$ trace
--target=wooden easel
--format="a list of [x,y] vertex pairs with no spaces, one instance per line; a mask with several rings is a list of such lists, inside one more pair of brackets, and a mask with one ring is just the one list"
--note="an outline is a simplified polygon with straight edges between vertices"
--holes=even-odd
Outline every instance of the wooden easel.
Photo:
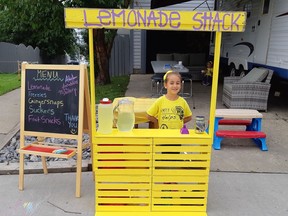
[[[24,190],[24,154],[31,154],[41,156],[44,174],[48,174],[48,171],[46,163],[46,157],[70,158],[76,154],[77,154],[76,179],[76,191],[75,196],[80,198],[81,192],[81,183],[82,161],[82,150],[90,146],[92,136],[91,131],[91,123],[90,102],[87,72],[86,66],[82,65],[78,66],[70,65],[30,65],[23,62],[22,67],[21,111],[20,128],[20,147],[19,151],[20,155],[19,174],[19,190]],[[48,70],[79,71],[79,88],[78,113],[78,130],[75,134],[59,133],[52,131],[50,133],[45,126],[45,132],[29,130],[26,130],[25,125],[25,108],[25,97],[26,91],[25,89],[27,84],[25,83],[26,69],[37,70]],[[45,137],[50,137],[68,139],[73,139],[77,140],[77,146],[65,145],[67,144],[49,143],[45,142]],[[37,141],[36,141],[25,146],[25,136],[37,136]],[[88,133],[90,138],[90,142],[83,144],[83,132]],[[66,148],[68,151],[62,154],[53,153],[53,151],[60,148]]]

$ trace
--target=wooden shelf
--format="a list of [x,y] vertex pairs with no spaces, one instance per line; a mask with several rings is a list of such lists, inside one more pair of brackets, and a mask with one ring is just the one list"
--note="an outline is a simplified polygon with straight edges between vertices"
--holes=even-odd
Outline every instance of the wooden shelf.
[[61,148],[61,147],[50,146],[35,144],[30,144],[19,149],[19,153],[30,154],[42,156],[51,157],[63,158],[67,159],[73,157],[76,153],[76,149],[72,149],[68,148],[68,151],[64,153],[60,154],[57,154],[53,153],[53,151]]

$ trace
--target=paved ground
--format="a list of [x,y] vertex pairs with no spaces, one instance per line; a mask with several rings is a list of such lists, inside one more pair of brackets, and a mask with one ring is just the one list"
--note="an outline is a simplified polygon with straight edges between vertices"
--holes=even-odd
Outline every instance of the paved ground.
[[[267,113],[263,113],[263,130],[267,135],[267,143],[269,151],[263,152],[249,140],[236,140],[230,139],[224,140],[220,151],[212,151],[211,171],[209,184],[208,211],[208,216],[241,216],[253,216],[257,215],[266,216],[274,215],[279,216],[288,215],[288,148],[287,144],[288,118],[288,104],[285,98],[272,97],[269,104]],[[82,198],[75,198],[75,173],[51,173],[47,175],[39,174],[25,174],[25,191],[18,191],[18,175],[0,175],[0,201],[2,208],[0,208],[0,215],[18,216],[23,215],[59,216],[66,215],[94,215],[94,184],[91,172],[84,172],[82,176]],[[0,144],[5,143],[18,128],[20,105],[20,91],[16,90],[0,97]],[[195,106],[192,116],[205,115],[208,119],[210,99],[210,87],[201,86],[199,82],[193,82],[193,89],[194,97],[187,100],[191,107]],[[151,97],[150,84],[150,75],[133,75],[125,96],[146,97]],[[221,85],[219,85],[217,108],[225,108],[221,103]],[[14,164],[12,170],[18,170],[18,164]],[[193,121],[188,124],[188,127],[193,128]],[[4,164],[2,166],[13,166]]]
[[20,112],[20,89],[17,89],[4,95],[0,96],[0,111],[1,109],[0,116],[0,149],[8,142],[15,133],[14,132],[19,130]]

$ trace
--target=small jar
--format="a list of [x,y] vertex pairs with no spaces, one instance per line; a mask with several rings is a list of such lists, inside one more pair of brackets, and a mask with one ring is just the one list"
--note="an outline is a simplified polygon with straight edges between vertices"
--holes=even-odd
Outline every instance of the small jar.
[[195,133],[196,133],[200,134],[205,132],[205,117],[203,116],[196,116],[195,125]]

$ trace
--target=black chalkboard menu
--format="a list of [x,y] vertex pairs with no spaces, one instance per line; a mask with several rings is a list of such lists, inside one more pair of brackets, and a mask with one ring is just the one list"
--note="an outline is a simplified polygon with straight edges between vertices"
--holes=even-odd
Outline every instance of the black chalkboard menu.
[[80,79],[79,70],[72,70],[68,69],[64,70],[50,69],[26,69],[25,74],[25,102],[24,108],[25,112],[24,127],[24,131],[43,132],[52,133],[69,134],[78,135],[79,108],[79,81]]

